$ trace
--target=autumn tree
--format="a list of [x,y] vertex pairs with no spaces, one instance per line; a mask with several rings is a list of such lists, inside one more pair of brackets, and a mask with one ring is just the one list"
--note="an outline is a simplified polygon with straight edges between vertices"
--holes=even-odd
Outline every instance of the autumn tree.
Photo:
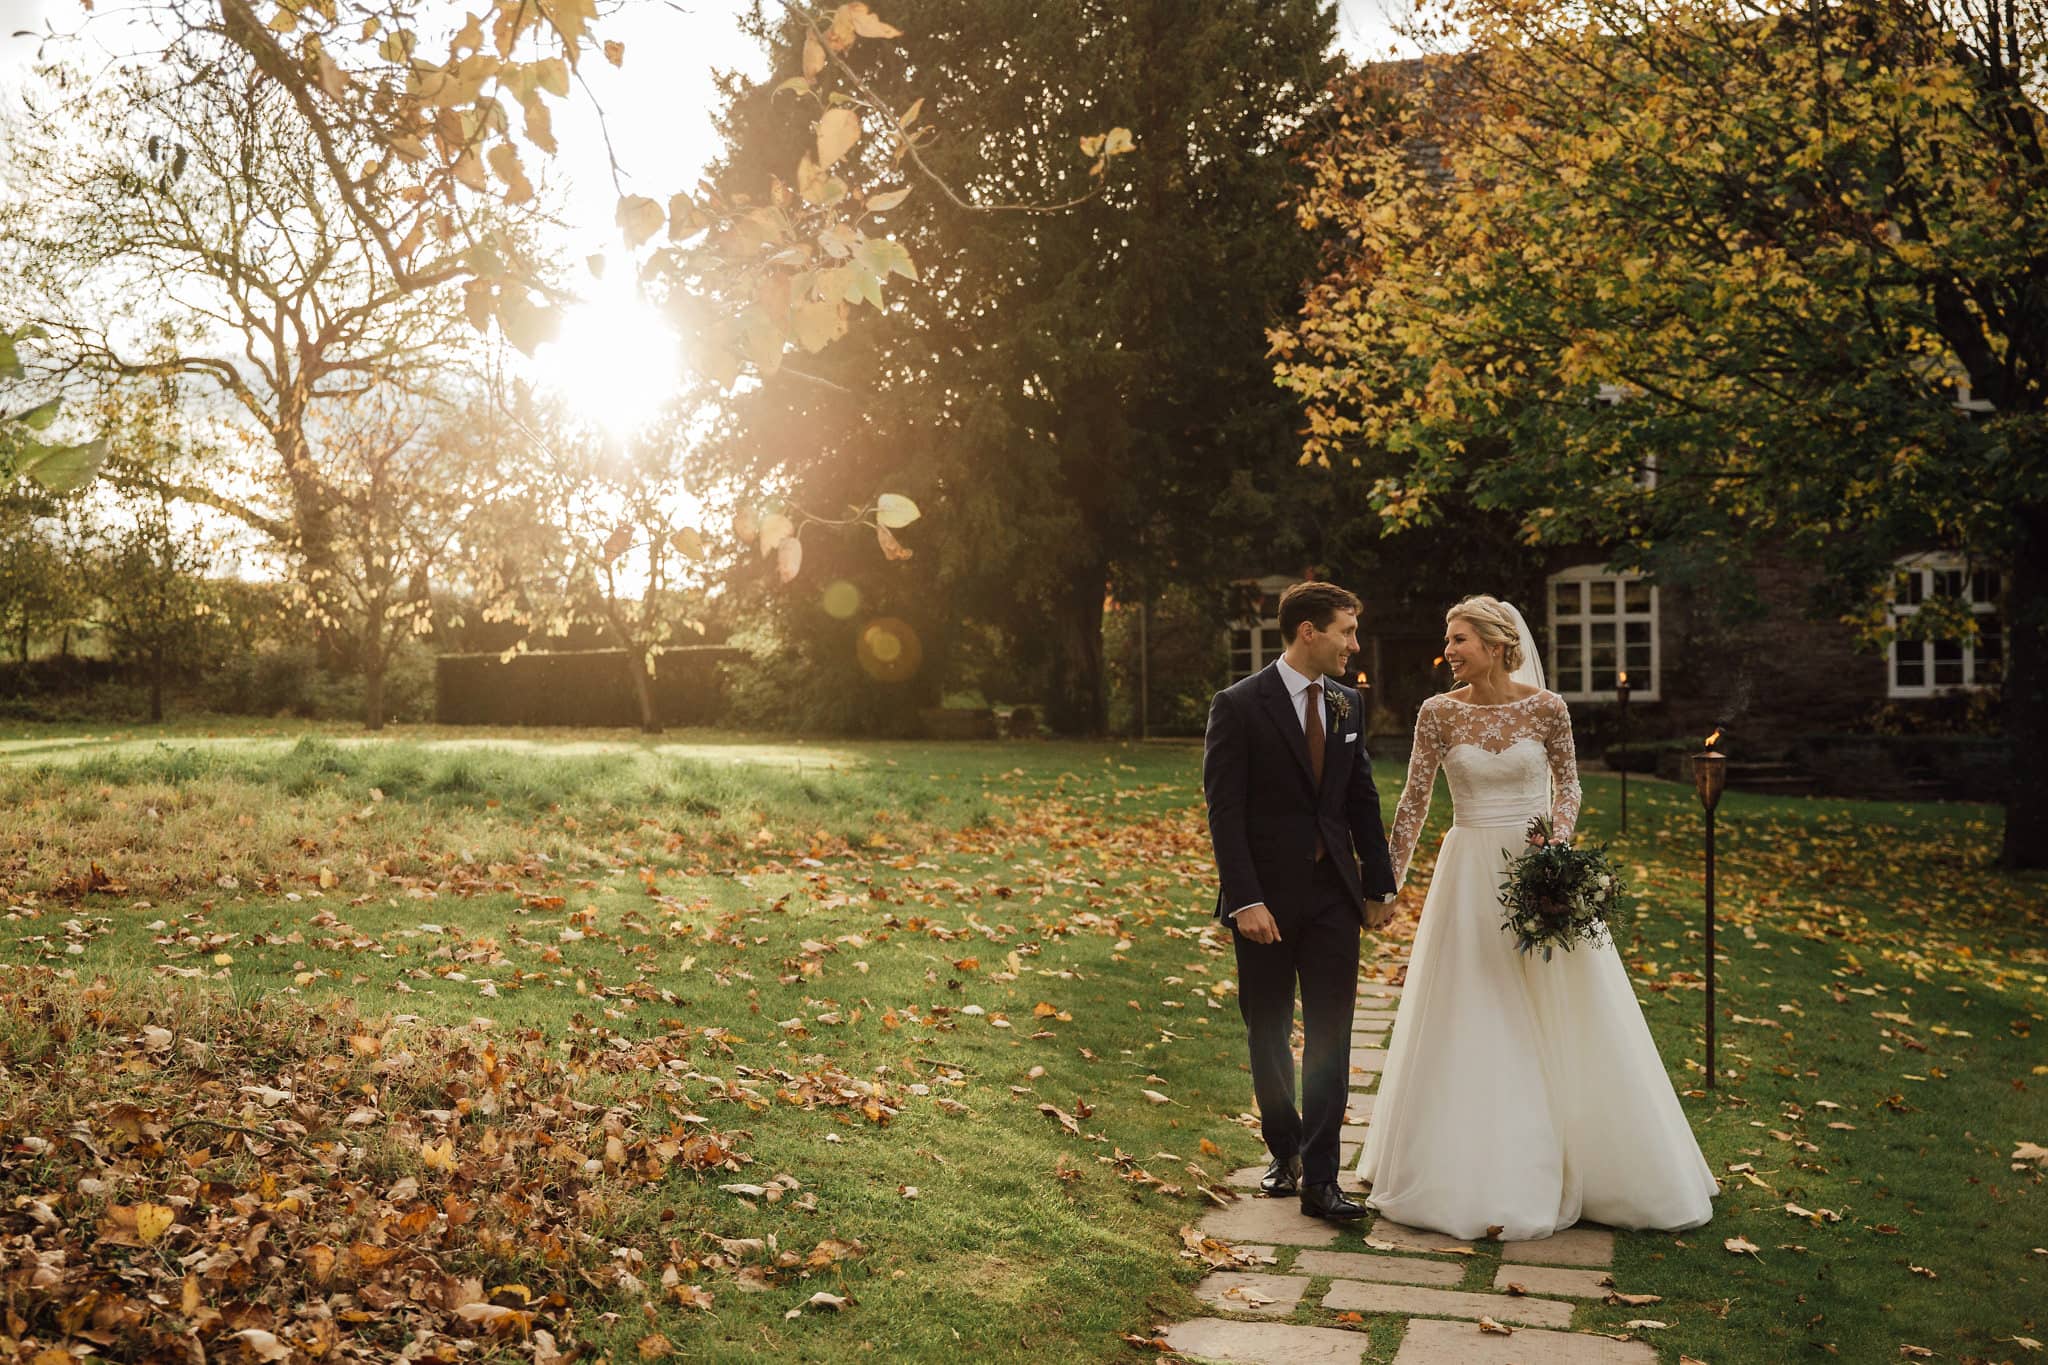
[[[983,626],[998,626],[1023,690],[1044,691],[1056,729],[1099,733],[1105,724],[1104,601],[1171,581],[1205,583],[1242,571],[1257,552],[1238,474],[1293,464],[1292,414],[1268,387],[1260,358],[1264,326],[1290,310],[1310,253],[1284,208],[1296,175],[1282,141],[1323,103],[1332,16],[1317,3],[1041,4],[917,0],[888,9],[902,37],[845,55],[852,92],[906,121],[915,156],[888,129],[844,153],[864,174],[901,164],[903,189],[861,207],[915,258],[919,281],[887,309],[821,319],[830,347],[790,359],[757,390],[737,397],[724,441],[729,467],[809,513],[835,518],[887,486],[911,495],[929,516],[902,541],[917,557],[897,566],[818,554],[815,588],[843,579],[863,598],[859,620],[825,615],[817,592],[787,595],[790,637],[835,640],[844,677],[864,619],[886,612],[915,628],[925,659],[915,692],[931,700],[952,656],[986,648]],[[796,156],[786,109],[810,95],[772,83],[734,86],[726,123],[730,154],[714,178],[724,198],[837,192],[788,184],[783,167]],[[781,71],[812,37],[768,8],[761,31]],[[827,251],[820,270],[859,274],[861,255]]]
[[477,213],[418,218],[447,230],[418,233],[404,270],[394,270],[372,232],[350,217],[345,197],[306,156],[307,128],[287,94],[255,74],[194,56],[187,65],[116,71],[101,84],[68,67],[50,68],[35,122],[9,129],[7,148],[20,173],[6,219],[37,319],[79,374],[112,389],[163,400],[209,417],[221,446],[234,445],[234,431],[268,450],[286,498],[280,515],[256,509],[226,481],[201,472],[174,490],[180,497],[231,514],[276,540],[297,565],[324,639],[345,605],[326,596],[336,572],[338,499],[316,439],[321,412],[382,389],[416,389],[447,367],[465,330],[455,280],[468,250],[500,248],[513,237]]
[[351,664],[364,679],[364,725],[374,732],[386,724],[385,678],[394,653],[407,641],[430,635],[434,628],[434,588],[437,580],[458,574],[472,518],[508,480],[480,395],[404,395],[383,388],[323,415],[316,430],[323,479],[332,497],[333,538],[325,582],[314,587],[303,568],[292,575],[301,608],[334,612],[326,620],[346,641]]
[[96,605],[94,615],[116,658],[142,674],[148,685],[150,722],[163,721],[165,688],[173,676],[199,662],[213,611],[208,577],[213,567],[213,551],[203,530],[181,521],[170,499],[159,496],[130,499],[119,512],[97,523],[95,543],[91,546],[87,582]]
[[49,492],[30,484],[16,491],[0,491],[0,639],[12,642],[18,662],[27,663],[33,641],[61,632],[66,634],[87,609],[82,587],[66,542],[63,509]]
[[1600,0],[1565,8],[1488,0],[1456,0],[1437,14],[1471,35],[1469,52],[1431,61],[1404,92],[1369,72],[1350,120],[1322,149],[1303,220],[1339,243],[1300,321],[1272,334],[1281,379],[1308,407],[1307,457],[1353,477],[1390,528],[1426,523],[1451,493],[1516,513],[1530,542],[1604,542],[1638,565],[1677,545],[1738,564],[1749,546],[1788,545],[1825,571],[1835,611],[1879,640],[1896,555],[1939,546],[2009,567],[2004,716],[2015,754],[2004,856],[2013,866],[2048,864],[2048,320],[2048,164],[2038,103],[2048,51],[2048,10],[2032,0],[1923,0],[1910,4],[1712,4],[1689,0]]
[[689,441],[691,399],[677,399],[678,418],[630,435],[613,435],[530,391],[521,391],[495,413],[496,487],[467,518],[464,584],[482,621],[512,623],[520,629],[519,650],[534,648],[588,629],[622,653],[644,733],[659,733],[663,727],[654,685],[663,648],[702,635],[701,564],[709,553],[693,488],[701,486]]

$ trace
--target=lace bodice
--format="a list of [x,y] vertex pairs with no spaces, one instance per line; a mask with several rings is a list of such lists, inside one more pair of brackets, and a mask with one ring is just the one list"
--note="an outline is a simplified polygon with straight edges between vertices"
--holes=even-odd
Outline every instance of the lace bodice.
[[1408,774],[1390,835],[1390,853],[1397,885],[1404,881],[1417,841],[1426,819],[1439,766],[1445,770],[1452,794],[1455,823],[1470,826],[1520,825],[1534,815],[1550,814],[1557,837],[1568,837],[1576,824],[1582,798],[1566,702],[1552,692],[1540,691],[1517,701],[1482,707],[1439,694],[1426,699],[1419,710]]

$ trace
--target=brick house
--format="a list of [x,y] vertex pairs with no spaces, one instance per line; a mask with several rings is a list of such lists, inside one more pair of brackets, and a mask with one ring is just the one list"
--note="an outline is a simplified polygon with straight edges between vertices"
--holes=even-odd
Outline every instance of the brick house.
[[[1368,573],[1352,578],[1339,563],[1327,575],[1366,596],[1354,676],[1363,682],[1376,754],[1404,757],[1417,707],[1426,696],[1451,686],[1447,670],[1435,664],[1441,648],[1443,610],[1469,590],[1490,590],[1521,608],[1542,651],[1548,685],[1571,704],[1582,753],[1597,761],[1620,736],[1618,680],[1625,670],[1631,686],[1627,727],[1633,742],[1695,739],[1724,726],[1735,786],[1848,795],[1994,799],[2003,792],[2003,750],[1993,736],[1937,732],[1980,726],[1996,690],[2001,659],[2003,582],[1999,571],[1936,552],[1901,557],[1890,613],[1900,623],[1939,596],[1960,600],[1977,619],[1975,642],[1897,639],[1884,654],[1859,647],[1850,628],[1808,614],[1813,571],[1785,556],[1757,561],[1757,609],[1732,621],[1701,594],[1609,569],[1598,547],[1532,553],[1512,581],[1478,584],[1444,582],[1435,593],[1410,590],[1400,602],[1375,602]],[[1277,573],[1246,582],[1245,614],[1227,628],[1228,680],[1262,668],[1281,652],[1276,602],[1292,576]]]

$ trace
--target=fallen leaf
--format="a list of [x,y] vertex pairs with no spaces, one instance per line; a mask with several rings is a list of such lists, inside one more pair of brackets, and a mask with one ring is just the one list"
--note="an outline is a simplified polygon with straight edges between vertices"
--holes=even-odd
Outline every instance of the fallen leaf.
[[[146,1244],[153,1244],[162,1237],[172,1224],[175,1217],[174,1210],[167,1206],[153,1203],[144,1203],[135,1206],[135,1227],[138,1238]],[[275,1359],[280,1357],[271,1356],[266,1358]]]
[[1738,1236],[1724,1240],[1724,1248],[1731,1253],[1756,1255],[1760,1248],[1746,1238]]
[[248,1350],[260,1359],[266,1361],[278,1361],[288,1359],[292,1353],[273,1333],[259,1329],[249,1328],[237,1332],[233,1335],[242,1342]]
[[1506,1336],[1513,1334],[1514,1329],[1500,1323],[1488,1316],[1480,1316],[1477,1325],[1482,1333]]

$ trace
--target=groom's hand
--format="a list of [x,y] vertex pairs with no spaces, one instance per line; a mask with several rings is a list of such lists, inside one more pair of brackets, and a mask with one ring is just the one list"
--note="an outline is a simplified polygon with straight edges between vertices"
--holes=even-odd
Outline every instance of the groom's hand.
[[1397,907],[1395,902],[1368,901],[1365,906],[1365,923],[1368,930],[1379,930],[1394,919]]
[[1242,934],[1255,943],[1270,944],[1279,942],[1281,937],[1275,919],[1265,905],[1261,903],[1244,908],[1234,916],[1233,922]]

